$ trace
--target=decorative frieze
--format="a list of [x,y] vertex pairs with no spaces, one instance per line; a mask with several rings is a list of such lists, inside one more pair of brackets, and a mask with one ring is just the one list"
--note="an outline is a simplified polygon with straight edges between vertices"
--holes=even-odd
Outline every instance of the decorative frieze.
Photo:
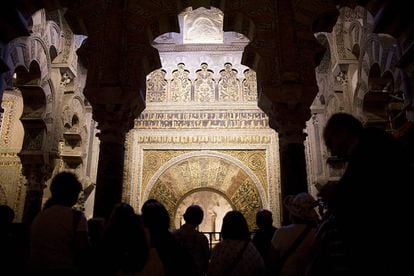
[[[238,72],[229,61],[223,65],[224,69],[218,70],[214,72],[207,63],[201,63],[200,68],[192,72],[187,69],[184,63],[177,64],[177,69],[172,70],[171,74],[163,69],[156,70],[149,74],[147,81],[147,88],[146,99],[147,103],[164,103],[168,102],[183,103],[195,102],[207,104],[217,102],[226,103],[257,102],[257,84],[256,73],[251,70],[244,70],[244,77],[238,76]],[[190,78],[191,73],[195,74]]]
[[187,144],[243,144],[247,145],[252,144],[269,144],[271,141],[271,137],[267,135],[245,136],[217,136],[195,135],[187,136],[177,135],[175,136],[140,136],[137,141],[138,143],[149,144],[161,144],[165,143],[168,144],[174,143]]
[[200,128],[219,129],[223,128],[228,129],[228,128],[237,129],[268,129],[268,119],[264,112],[258,111],[223,111],[211,112],[207,111],[185,112],[174,112],[169,113],[163,112],[143,112],[135,122],[135,128],[140,129],[196,129]]

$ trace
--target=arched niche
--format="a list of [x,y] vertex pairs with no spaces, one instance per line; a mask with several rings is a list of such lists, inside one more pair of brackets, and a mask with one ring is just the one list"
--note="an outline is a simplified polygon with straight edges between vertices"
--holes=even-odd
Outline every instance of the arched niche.
[[178,229],[184,222],[183,215],[188,207],[194,204],[199,205],[203,209],[204,215],[202,223],[199,225],[198,230],[204,232],[219,232],[221,231],[223,216],[229,211],[233,210],[234,208],[231,203],[231,200],[227,198],[227,196],[221,192],[215,189],[207,188],[199,188],[201,189],[196,189],[186,194],[180,199],[174,214],[173,219],[173,226]]
[[236,160],[223,154],[210,152],[208,153],[195,153],[178,157],[170,161],[159,169],[157,173],[152,178],[144,195],[143,201],[152,198],[157,199],[165,205],[171,216],[173,218],[181,201],[188,195],[195,191],[206,190],[214,191],[221,194],[228,199],[231,206],[243,213],[247,220],[251,229],[254,229],[256,211],[266,205],[264,191],[259,181],[252,171]]

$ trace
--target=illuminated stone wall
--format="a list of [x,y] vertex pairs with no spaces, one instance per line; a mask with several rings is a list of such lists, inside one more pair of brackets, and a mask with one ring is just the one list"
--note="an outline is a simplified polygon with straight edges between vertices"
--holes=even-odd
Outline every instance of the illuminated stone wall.
[[21,149],[23,141],[23,127],[19,119],[23,110],[23,100],[20,91],[16,89],[14,90],[5,90],[3,96],[2,107],[4,110],[0,131],[0,204],[6,204],[14,209],[16,217],[16,221],[20,221],[22,215],[25,191],[25,179],[21,172],[22,166],[20,160],[17,154]]
[[[249,70],[242,76],[237,74],[229,63],[224,64],[217,79],[212,78],[216,72],[209,70],[205,63],[201,64],[194,79],[189,78],[190,73],[181,62],[175,71],[169,74],[173,79],[166,79],[167,72],[163,69],[158,70],[149,75],[147,83],[147,108],[135,122],[135,127],[127,137],[124,200],[128,201],[138,210],[146,199],[155,198],[164,203],[174,221],[178,220],[183,209],[178,210],[180,204],[187,201],[187,197],[196,191],[203,191],[221,195],[228,200],[232,208],[242,211],[253,230],[255,212],[260,208],[267,208],[273,210],[275,223],[279,224],[279,168],[277,135],[268,125],[268,117],[256,106],[257,91],[254,71]],[[207,215],[212,210],[205,210]]]
[[[279,225],[279,163],[277,134],[268,125],[268,118],[257,106],[257,87],[256,72],[241,64],[243,50],[249,40],[242,35],[235,33],[222,33],[223,15],[217,8],[209,10],[201,8],[194,11],[189,8],[178,17],[182,32],[165,34],[154,40],[154,46],[160,53],[162,68],[154,71],[147,76],[146,109],[135,122],[135,127],[127,136],[126,151],[124,194],[124,200],[131,203],[138,211],[147,198],[156,198],[165,204],[171,216],[174,227],[179,226],[183,210],[189,202],[196,201],[200,204],[214,198],[218,203],[210,206],[204,204],[206,219],[213,219],[209,215],[215,214],[215,221],[220,221],[229,207],[242,211],[246,217],[251,228],[255,227],[254,217],[258,208],[267,208],[273,211],[275,223]],[[220,231],[220,225],[210,223],[207,230]]]

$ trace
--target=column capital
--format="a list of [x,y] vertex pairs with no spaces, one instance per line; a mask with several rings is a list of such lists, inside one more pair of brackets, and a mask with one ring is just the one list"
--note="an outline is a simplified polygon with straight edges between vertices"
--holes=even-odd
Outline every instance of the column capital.
[[47,158],[47,154],[32,154],[30,155],[22,153],[18,155],[22,161],[22,173],[26,178],[26,194],[22,221],[27,224],[30,224],[41,209],[43,196],[43,191],[46,187],[45,182],[51,176],[52,172],[52,168]]
[[127,132],[134,127],[134,120],[135,118],[134,113],[127,109],[123,109],[117,110],[117,105],[113,106],[103,105],[99,105],[93,108],[93,116],[94,120],[98,123],[97,127],[100,131],[97,135],[101,142],[109,142],[123,145],[125,141],[125,137]]
[[34,151],[21,151],[18,155],[20,159],[22,166],[22,175],[26,177],[29,185],[36,182],[43,182],[51,177],[54,165],[53,161],[54,155],[48,152]]
[[306,138],[307,134],[302,131],[306,128],[306,122],[310,119],[311,115],[310,109],[301,103],[292,104],[286,103],[273,103],[269,117],[269,126],[273,129],[277,131],[279,135],[279,142],[282,147],[287,144],[296,143],[302,144]]
[[140,92],[140,88],[132,89],[130,87],[116,86],[108,86],[90,85],[85,88],[84,93],[92,106],[93,119],[98,123],[97,127],[100,131],[98,136],[102,142],[111,142],[120,144],[124,144],[125,136],[128,131],[134,127],[134,120],[138,117],[145,108],[145,101]]

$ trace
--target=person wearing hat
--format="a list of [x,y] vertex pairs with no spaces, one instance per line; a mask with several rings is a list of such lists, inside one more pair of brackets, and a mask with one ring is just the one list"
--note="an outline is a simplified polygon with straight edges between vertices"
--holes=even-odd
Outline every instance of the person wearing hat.
[[272,245],[267,262],[267,266],[269,270],[269,275],[299,276],[304,274],[310,258],[312,247],[316,233],[316,228],[319,218],[315,208],[319,204],[309,193],[300,193],[296,195],[289,195],[284,199],[283,204],[288,211],[291,224],[280,228],[276,231],[272,241]]

